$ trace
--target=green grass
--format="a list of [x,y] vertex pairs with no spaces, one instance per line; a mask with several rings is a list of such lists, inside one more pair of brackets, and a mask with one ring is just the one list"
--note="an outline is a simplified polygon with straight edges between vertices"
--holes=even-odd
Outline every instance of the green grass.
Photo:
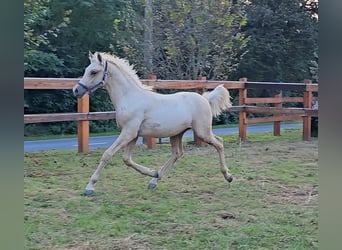
[[[224,136],[226,160],[235,180],[229,185],[220,172],[216,151],[211,146],[197,147],[188,142],[184,142],[185,154],[177,163],[175,167],[159,182],[157,189],[151,191],[146,188],[150,178],[142,175],[124,165],[121,159],[121,152],[114,156],[103,172],[96,186],[94,197],[83,197],[82,193],[104,150],[94,150],[87,154],[77,154],[76,150],[50,151],[25,153],[24,162],[24,200],[25,249],[216,249],[318,249],[318,153],[317,138],[307,142],[301,141],[301,129],[282,130],[282,136],[276,138],[270,133],[248,134],[249,142],[239,143],[234,135]],[[156,169],[166,162],[170,155],[169,145],[158,145],[156,150],[149,150],[139,145],[134,152],[133,159],[140,164]]]

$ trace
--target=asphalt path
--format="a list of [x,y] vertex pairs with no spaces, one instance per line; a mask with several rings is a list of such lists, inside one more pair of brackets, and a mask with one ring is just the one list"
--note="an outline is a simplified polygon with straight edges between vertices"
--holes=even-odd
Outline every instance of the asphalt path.
[[[66,139],[38,140],[34,141],[24,141],[24,152],[29,152],[49,150],[74,149],[78,149],[77,138],[68,138]],[[111,136],[107,136],[89,137],[89,149],[107,148],[115,141],[118,135]],[[273,125],[262,125],[258,126],[247,126],[247,133],[254,132],[267,132],[273,130]],[[215,128],[213,133],[217,135],[238,134],[238,127],[233,127],[229,128]],[[303,124],[297,123],[295,124],[281,124],[281,129],[288,128],[297,128],[302,127]],[[184,135],[182,139],[193,138],[193,130],[188,130]],[[159,142],[166,143],[170,140],[167,138],[156,141]],[[139,137],[137,143],[138,144],[142,144],[142,139],[143,138]]]

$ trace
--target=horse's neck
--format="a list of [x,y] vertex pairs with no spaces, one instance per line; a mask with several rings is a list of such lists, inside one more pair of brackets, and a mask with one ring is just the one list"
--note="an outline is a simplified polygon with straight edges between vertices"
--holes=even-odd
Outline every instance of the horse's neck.
[[107,86],[107,90],[113,104],[116,109],[121,105],[125,105],[125,103],[133,101],[132,100],[131,98],[135,98],[143,92],[144,90],[135,83],[133,82],[134,80],[129,77],[126,76],[121,73],[116,73],[116,72],[108,79],[109,81]]

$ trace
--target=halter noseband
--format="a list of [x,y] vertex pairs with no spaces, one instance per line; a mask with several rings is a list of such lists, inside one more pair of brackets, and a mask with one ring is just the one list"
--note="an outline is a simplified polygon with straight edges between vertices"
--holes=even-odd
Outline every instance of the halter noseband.
[[104,73],[101,81],[94,85],[90,87],[87,86],[80,81],[77,84],[86,90],[86,92],[89,92],[90,94],[96,90],[98,88],[103,86],[106,80],[108,73],[108,64],[106,60],[105,64]]

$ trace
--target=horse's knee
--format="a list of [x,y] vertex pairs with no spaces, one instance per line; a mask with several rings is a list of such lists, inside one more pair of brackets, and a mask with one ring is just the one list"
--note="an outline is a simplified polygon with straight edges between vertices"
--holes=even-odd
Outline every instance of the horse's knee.
[[210,138],[206,140],[202,140],[204,141],[210,145],[215,147],[217,151],[222,151],[224,148],[224,146],[222,141],[218,140],[214,137],[215,138]]
[[224,148],[223,139],[219,137],[215,136],[211,143],[208,143],[214,146],[218,151],[220,151],[224,150]]
[[182,151],[178,151],[176,155],[178,157],[176,158],[181,158],[184,154],[184,152]]
[[132,166],[132,162],[130,157],[125,155],[122,157],[123,162],[128,166]]
[[215,135],[215,137],[219,142],[223,144],[223,138],[220,137]]
[[217,150],[220,151],[224,150],[224,148],[223,143],[220,143],[216,145]]
[[109,152],[105,151],[102,156],[101,161],[102,161],[106,163],[110,160],[112,156]]

